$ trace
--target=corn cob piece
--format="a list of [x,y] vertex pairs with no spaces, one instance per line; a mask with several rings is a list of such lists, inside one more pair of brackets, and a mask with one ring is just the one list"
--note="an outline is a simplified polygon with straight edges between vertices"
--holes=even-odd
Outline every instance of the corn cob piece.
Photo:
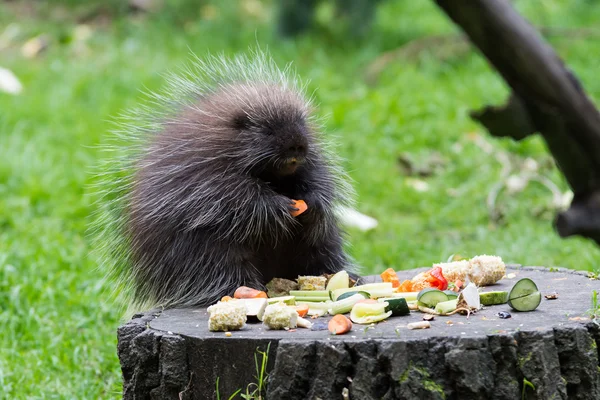
[[[448,282],[454,282],[459,279],[464,282],[468,280],[478,286],[485,286],[494,284],[504,276],[506,271],[505,265],[500,257],[485,255],[481,255],[475,257],[470,260],[465,260],[447,263],[442,263],[434,264],[433,267],[441,267],[444,276]],[[417,291],[430,286],[426,279],[426,271],[415,276],[412,280],[413,290]]]

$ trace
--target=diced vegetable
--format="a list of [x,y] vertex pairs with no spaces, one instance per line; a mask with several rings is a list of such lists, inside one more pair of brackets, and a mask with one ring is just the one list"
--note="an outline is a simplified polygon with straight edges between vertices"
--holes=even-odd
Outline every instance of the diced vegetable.
[[237,289],[236,290],[234,294],[234,298],[238,299],[261,298],[267,298],[267,296],[266,292],[244,286],[242,286]]
[[313,324],[308,320],[299,316],[297,319],[297,326],[302,328],[311,329]]
[[362,285],[358,285],[351,288],[345,289],[337,289],[332,292],[332,299],[337,300],[339,296],[345,293],[355,291],[364,291],[369,293],[372,298],[387,297],[391,297],[394,292],[394,290],[391,283],[383,282],[385,283],[375,283]]
[[393,268],[389,268],[380,274],[380,275],[383,281],[383,282],[387,282],[392,283],[392,288],[396,288],[400,287],[400,281],[397,275],[397,274]]
[[443,292],[447,295],[449,300],[455,299],[458,298],[458,293],[456,291],[450,290],[444,290]]
[[389,297],[398,298],[403,298],[408,302],[412,301],[416,301],[419,292],[395,292]]
[[247,319],[246,312],[246,306],[244,302],[233,300],[225,302],[219,302],[207,308],[207,310],[210,314],[208,322],[208,327],[210,331],[225,331],[238,330],[243,328]]
[[344,289],[349,288],[349,274],[345,271],[339,271],[330,278],[328,284],[327,282],[326,290],[330,291],[338,289]]
[[300,291],[290,291],[290,295],[295,297],[296,301],[302,301],[300,300],[311,301],[326,301],[330,300],[330,292],[326,290],[304,290]]
[[468,313],[472,311],[476,311],[481,308],[481,304],[480,300],[479,293],[475,284],[471,282],[459,293],[458,300],[457,309],[462,309],[462,312]]
[[539,305],[542,297],[540,292],[538,291],[529,295],[521,297],[514,299],[510,299],[508,302],[510,307],[518,311],[532,311],[536,309]]
[[438,289],[442,291],[448,289],[448,283],[442,272],[442,268],[438,266],[439,267],[435,267],[428,271],[429,276],[425,278],[430,284],[430,286]]
[[508,299],[508,303],[510,307],[518,311],[533,311],[538,307],[541,301],[541,294],[538,289],[536,284],[530,278],[523,278],[516,282],[509,294]]
[[299,317],[303,317],[307,315],[309,310],[309,306],[307,304],[303,304],[295,307],[296,309],[297,314],[298,312]]
[[399,292],[413,292],[414,289],[413,288],[412,281],[410,280],[404,280],[397,289],[396,291]]
[[417,300],[420,304],[430,308],[436,307],[437,303],[449,300],[447,295],[442,291],[438,289],[432,288],[428,288],[420,291],[417,296]]
[[488,292],[479,293],[481,304],[485,306],[503,304],[507,303],[509,293],[505,291],[492,291]]
[[391,311],[393,316],[401,316],[410,314],[410,310],[408,306],[407,302],[405,298],[395,297],[390,298],[381,298],[377,301],[389,303],[385,310],[386,312]]
[[323,302],[310,302],[306,301],[298,300],[296,305],[308,305],[309,308],[308,313],[309,316],[321,316],[325,315],[330,307],[331,301]]
[[365,300],[365,297],[359,293],[349,297],[342,300],[338,300],[330,304],[330,308],[328,309],[328,313],[332,315],[341,314],[347,313],[351,311],[354,305],[361,300]]
[[341,314],[337,314],[330,320],[328,324],[328,328],[331,333],[335,335],[344,334],[350,331],[352,327],[352,322],[345,316]]
[[[297,279],[300,291],[311,290],[315,291],[319,290],[322,291],[326,289],[327,278],[323,276],[299,276]],[[289,295],[292,295],[291,290]]]
[[358,303],[354,305],[351,312],[350,317],[353,322],[360,324],[368,324],[381,321],[388,318],[392,313],[392,311],[385,311],[386,307],[388,306],[388,302],[383,302],[375,304]]
[[525,296],[533,293],[538,291],[538,287],[531,279],[527,278],[522,278],[515,283],[512,288],[510,292],[509,299],[513,299]]
[[421,322],[416,322],[407,324],[407,328],[412,330],[417,329],[427,329],[431,327],[431,325],[429,321],[419,321]]
[[274,304],[280,302],[282,302],[288,305],[294,305],[295,303],[295,296],[287,295],[289,296],[284,296],[269,298],[267,300],[269,305],[270,304]]
[[263,317],[263,324],[269,328],[275,330],[295,328],[297,325],[298,315],[294,307],[288,306],[283,303],[270,304],[265,310]]
[[454,299],[437,303],[434,310],[441,315],[445,315],[450,313],[456,310],[457,306],[458,300],[457,298]]
[[237,300],[243,302],[246,306],[247,311],[246,312],[248,319],[256,319],[262,322],[263,315],[268,303],[266,298],[254,298],[250,299],[243,299]]
[[292,211],[291,214],[294,217],[298,216],[305,212],[308,208],[307,203],[303,200],[292,200],[292,205],[299,210],[295,211]]
[[362,295],[365,299],[369,299],[371,297],[370,294],[364,291],[350,291],[345,293],[344,293],[337,297],[336,301],[339,301],[352,296],[358,294]]

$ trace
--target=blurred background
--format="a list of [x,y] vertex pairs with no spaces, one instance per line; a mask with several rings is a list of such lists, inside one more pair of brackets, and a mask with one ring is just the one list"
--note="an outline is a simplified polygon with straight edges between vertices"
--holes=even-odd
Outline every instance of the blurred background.
[[[161,90],[164,74],[182,67],[192,52],[201,57],[209,52],[231,55],[257,45],[268,48],[280,67],[291,61],[316,97],[327,135],[334,138],[357,192],[357,209],[379,221],[373,230],[348,229],[348,250],[367,273],[379,273],[387,268],[410,269],[459,256],[468,257],[483,253],[499,255],[507,262],[599,271],[600,251],[591,241],[575,238],[561,241],[551,225],[554,214],[571,201],[568,187],[539,137],[519,142],[492,138],[468,117],[468,110],[505,101],[508,88],[480,55],[467,44],[458,31],[432,1],[390,0],[305,1],[285,0],[199,0],[17,1],[0,1],[0,394],[2,398],[119,398],[121,392],[115,333],[121,318],[101,277],[86,228],[95,206],[89,186],[94,180],[92,172],[100,160],[99,146],[109,137],[113,119],[144,99],[143,90]],[[514,0],[515,7],[540,29],[578,77],[597,105],[600,98],[599,62],[600,46],[600,2],[593,0]]]

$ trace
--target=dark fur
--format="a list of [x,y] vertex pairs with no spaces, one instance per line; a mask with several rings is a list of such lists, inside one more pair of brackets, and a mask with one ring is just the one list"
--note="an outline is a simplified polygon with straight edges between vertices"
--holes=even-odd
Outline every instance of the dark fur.
[[[295,90],[272,84],[238,84],[232,83],[202,97],[165,122],[161,131],[151,136],[151,141],[139,161],[128,201],[125,225],[132,251],[134,294],[137,303],[148,302],[164,306],[205,306],[213,303],[242,285],[260,288],[273,277],[295,279],[299,275],[314,275],[337,272],[349,266],[333,206],[346,195],[339,193],[339,176],[323,150],[310,119],[308,104]],[[290,199],[303,199],[308,205],[308,211],[294,219],[290,214]],[[290,174],[293,157],[306,161]]]

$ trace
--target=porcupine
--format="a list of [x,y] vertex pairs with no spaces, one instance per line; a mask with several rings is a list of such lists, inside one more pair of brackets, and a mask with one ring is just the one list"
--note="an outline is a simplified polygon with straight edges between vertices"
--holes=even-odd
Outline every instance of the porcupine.
[[[347,270],[351,273],[357,271],[343,249],[343,235],[333,208],[338,204],[347,204],[352,197],[352,190],[333,153],[321,135],[312,111],[312,103],[289,66],[281,71],[267,54],[258,51],[250,55],[228,59],[221,57],[196,58],[183,74],[173,75],[168,81],[168,96],[154,95],[154,104],[137,111],[122,124],[126,139],[134,143],[121,161],[111,161],[121,178],[114,181],[112,212],[104,214],[108,234],[120,238],[107,244],[113,254],[113,276],[129,285],[129,298],[132,307],[181,307],[209,305],[243,285],[261,289],[273,277],[294,279],[301,275],[316,275]],[[308,210],[296,217],[292,217],[293,199],[306,201]]]

